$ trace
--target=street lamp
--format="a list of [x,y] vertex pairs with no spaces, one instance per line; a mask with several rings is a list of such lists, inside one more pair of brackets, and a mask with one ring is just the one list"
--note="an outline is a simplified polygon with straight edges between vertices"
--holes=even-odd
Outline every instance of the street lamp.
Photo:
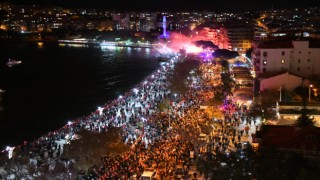
[[280,103],[282,100],[282,87],[280,85]]
[[5,150],[8,152],[8,159],[11,159],[13,156],[13,150],[16,148],[14,147],[7,146]]
[[310,86],[309,84],[309,103],[311,100],[311,88],[313,87],[312,83]]
[[99,106],[97,110],[98,110],[100,117],[102,115],[104,108],[103,108]]
[[135,92],[136,96],[139,90],[136,88],[133,89],[133,91]]
[[171,107],[169,105],[168,113],[169,117],[168,121],[169,119],[169,130],[171,128],[171,124],[170,115],[170,111]]
[[144,81],[143,86],[143,90],[145,90],[145,87],[148,82],[149,81]]

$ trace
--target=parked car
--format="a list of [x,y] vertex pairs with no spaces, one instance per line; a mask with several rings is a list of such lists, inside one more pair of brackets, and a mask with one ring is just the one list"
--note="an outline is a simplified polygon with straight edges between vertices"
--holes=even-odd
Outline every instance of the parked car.
[[140,177],[140,180],[156,180],[156,176],[157,174],[155,169],[151,168],[146,168],[148,169],[145,169],[143,173]]

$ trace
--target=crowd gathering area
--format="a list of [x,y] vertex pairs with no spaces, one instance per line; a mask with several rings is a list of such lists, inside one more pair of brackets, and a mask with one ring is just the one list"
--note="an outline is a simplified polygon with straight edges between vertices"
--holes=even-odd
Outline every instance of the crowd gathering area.
[[[189,172],[189,179],[196,179],[201,176],[196,169],[190,174],[192,166],[197,158],[207,153],[229,153],[233,151],[241,151],[245,143],[251,143],[251,134],[255,132],[260,122],[247,118],[246,113],[250,107],[242,104],[238,104],[232,100],[232,82],[226,86],[221,78],[221,73],[227,73],[218,62],[210,61],[203,61],[199,58],[195,59],[200,61],[198,68],[200,73],[190,73],[191,80],[185,93],[181,94],[170,90],[170,85],[168,79],[172,75],[178,62],[191,60],[187,57],[174,57],[168,61],[162,63],[160,67],[132,89],[116,99],[107,103],[96,111],[87,116],[75,119],[60,129],[49,133],[36,140],[29,142],[25,141],[22,145],[15,147],[12,152],[5,150],[2,155],[12,153],[12,157],[6,163],[13,159],[17,162],[20,157],[28,157],[30,166],[34,167],[34,171],[28,170],[29,177],[41,177],[43,172],[36,172],[43,164],[48,164],[46,172],[54,171],[58,162],[64,164],[66,173],[60,174],[61,178],[79,179],[99,179],[103,180],[112,179],[139,179],[146,170],[155,171],[155,179],[173,179],[176,175],[176,170],[178,166],[183,168],[184,172]],[[83,129],[100,133],[107,131],[111,127],[121,128],[121,139],[129,148],[124,152],[117,154],[106,154],[100,158],[100,162],[85,173],[73,171],[71,167],[77,160],[61,158],[66,144],[79,139],[76,134]],[[19,175],[11,173],[5,168],[0,169],[0,175],[6,179],[16,179]],[[222,94],[223,98],[220,105],[208,105],[208,99],[214,99],[215,94]],[[159,103],[165,104],[165,108],[159,109]],[[207,108],[217,112],[215,113],[207,112]],[[215,117],[218,113],[220,117]]]

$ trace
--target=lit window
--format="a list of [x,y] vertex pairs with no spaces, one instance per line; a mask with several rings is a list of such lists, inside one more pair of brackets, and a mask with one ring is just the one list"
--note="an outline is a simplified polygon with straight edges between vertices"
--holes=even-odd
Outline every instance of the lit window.
[[265,60],[263,60],[263,64],[266,65],[267,63],[267,61]]
[[281,64],[284,64],[285,62],[285,60],[283,59],[281,59]]

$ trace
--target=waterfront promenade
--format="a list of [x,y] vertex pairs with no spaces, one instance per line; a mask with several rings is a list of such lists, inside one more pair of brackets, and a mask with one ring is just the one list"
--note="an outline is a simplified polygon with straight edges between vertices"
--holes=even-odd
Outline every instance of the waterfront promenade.
[[119,41],[100,41],[92,39],[87,39],[83,38],[81,39],[63,40],[58,40],[58,43],[62,45],[82,45],[93,46],[110,47],[114,46],[115,47],[125,47],[142,48],[152,48],[156,46],[158,46],[158,44],[155,44],[147,42],[137,42]]
[[[175,64],[180,58],[176,58],[171,61],[162,65],[161,68],[153,73],[129,92],[106,104],[93,113],[86,117],[81,117],[69,122],[67,125],[56,131],[47,134],[32,142],[26,142],[21,146],[15,148],[16,153],[28,156],[32,165],[37,166],[43,159],[47,163],[58,162],[60,156],[63,152],[63,145],[74,138],[78,130],[84,128],[88,130],[99,132],[105,131],[108,126],[123,127],[124,135],[123,133],[125,143],[132,147],[130,151],[120,156],[115,157],[107,155],[103,157],[101,163],[91,175],[93,179],[127,179],[140,176],[145,168],[152,167],[158,171],[158,178],[169,178],[174,176],[173,172],[176,164],[180,162],[190,160],[190,152],[194,151],[198,156],[203,152],[207,144],[194,144],[202,130],[199,127],[199,122],[203,117],[203,112],[199,112],[199,107],[206,97],[205,91],[215,91],[217,87],[205,90],[200,78],[192,85],[187,93],[176,97],[168,88],[167,78],[171,75]],[[235,134],[229,136],[226,130],[231,127],[223,124],[216,124],[215,131],[211,133],[215,137],[213,149],[225,152],[232,150],[236,150],[234,143],[225,143],[232,141],[232,137],[237,136],[241,138],[234,142],[250,141],[250,134],[254,132],[256,123],[251,122],[249,123],[242,119],[232,119],[230,120],[234,125]],[[166,113],[165,116],[159,116],[157,106],[157,104],[166,98],[172,99],[172,107],[170,113]],[[74,179],[80,175],[75,173],[68,170],[60,175]],[[243,133],[244,128],[250,124],[248,132]],[[229,106],[235,108],[241,108],[229,102]],[[6,168],[2,168],[2,174],[6,173]],[[219,74],[219,68],[215,68],[216,74]],[[33,175],[27,175],[39,177],[43,174]],[[11,173],[8,177],[15,177]],[[138,157],[135,152],[139,152]],[[233,117],[230,113],[228,116]],[[225,136],[229,138],[222,138]]]

